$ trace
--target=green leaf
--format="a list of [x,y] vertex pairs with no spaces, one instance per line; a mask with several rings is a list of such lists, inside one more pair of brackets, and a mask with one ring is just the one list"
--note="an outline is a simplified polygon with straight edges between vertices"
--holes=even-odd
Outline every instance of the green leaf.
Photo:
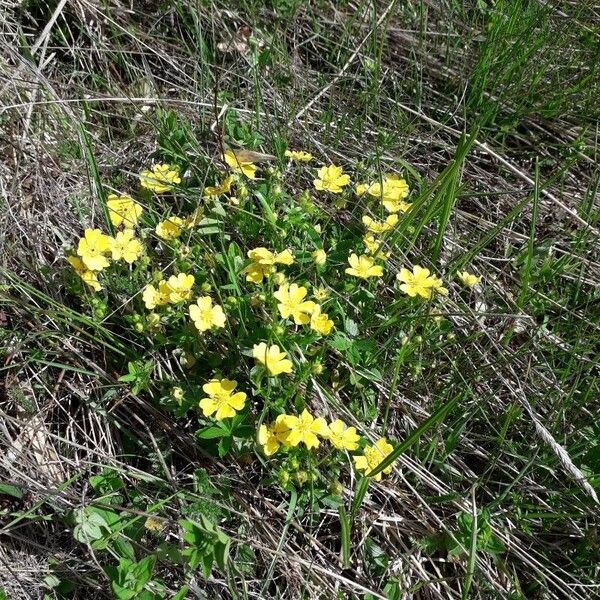
[[370,481],[368,477],[363,477],[359,479],[354,495],[351,506],[351,519],[353,520],[363,502],[366,495],[368,489],[369,481]]
[[212,566],[214,558],[212,553],[206,553],[202,558],[202,569],[205,579],[208,579],[210,575],[212,570]]
[[223,437],[218,444],[218,453],[221,458],[228,454],[232,447],[233,443],[233,438],[230,436],[226,437]]
[[103,536],[102,528],[110,529],[105,519],[99,514],[92,512],[90,512],[86,509],[80,509],[75,514],[75,520],[77,524],[73,531],[73,535],[76,540],[82,543],[88,543],[92,541],[101,539]]
[[151,554],[139,561],[133,568],[133,573],[136,579],[136,589],[141,590],[144,586],[151,578],[157,558],[155,554]]
[[17,499],[21,499],[23,497],[23,493],[22,489],[14,485],[6,483],[0,483],[0,494],[10,496]]
[[347,516],[344,506],[340,504],[338,511],[340,522],[341,553],[342,557],[342,568],[349,568],[350,564],[350,550],[351,544],[350,537],[351,529],[350,522]]
[[197,437],[201,439],[214,439],[221,438],[226,436],[230,436],[230,432],[227,430],[219,426],[211,426],[200,430],[196,432]]
[[184,600],[188,594],[189,588],[186,584],[185,586],[180,589],[172,598],[171,600]]
[[230,540],[227,536],[226,542],[220,542],[215,545],[214,554],[215,560],[220,570],[223,571],[225,570],[229,555],[230,544]]

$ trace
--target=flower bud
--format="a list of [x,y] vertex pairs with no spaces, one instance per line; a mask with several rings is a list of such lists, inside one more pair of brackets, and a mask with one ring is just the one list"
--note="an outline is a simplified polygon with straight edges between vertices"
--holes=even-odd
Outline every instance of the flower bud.
[[330,484],[329,489],[330,494],[334,495],[335,496],[342,496],[344,489],[343,485],[339,481],[335,481]]
[[181,366],[188,369],[193,367],[194,366],[196,362],[196,358],[190,353],[186,353],[181,354],[179,361]]
[[314,375],[318,375],[322,374],[324,370],[324,365],[320,362],[316,362],[312,365],[311,369],[311,373]]
[[297,482],[301,487],[303,485],[308,481],[309,477],[309,473],[306,471],[302,470],[295,473],[295,478]]
[[281,469],[278,473],[278,481],[281,487],[285,487],[289,484],[290,478],[290,474],[288,471]]
[[155,312],[151,312],[146,316],[147,323],[150,328],[154,328],[160,325],[160,316],[159,314]]

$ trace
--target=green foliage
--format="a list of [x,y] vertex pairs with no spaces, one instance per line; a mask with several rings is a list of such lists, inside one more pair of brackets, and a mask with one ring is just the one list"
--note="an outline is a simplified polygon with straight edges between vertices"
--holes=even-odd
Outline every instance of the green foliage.
[[150,360],[146,361],[136,361],[128,363],[128,373],[118,378],[122,382],[132,383],[132,393],[137,394],[143,390],[147,390],[150,385],[150,379],[153,367],[153,361]]
[[153,587],[163,588],[157,581],[151,581],[157,558],[156,555],[149,555],[136,562],[124,558],[119,561],[118,565],[114,566],[106,566],[105,571],[111,583],[112,590],[118,600],[129,600],[133,599],[148,600],[158,600],[164,597],[160,590],[152,591],[148,588]]
[[179,521],[183,531],[183,539],[186,545],[182,551],[182,555],[188,566],[193,570],[200,566],[205,578],[209,578],[214,564],[224,573],[229,558],[230,538],[205,517],[201,515],[199,522],[187,520]]
[[450,557],[459,556],[472,549],[472,541],[474,535],[476,544],[475,550],[493,555],[497,555],[502,553],[506,550],[500,540],[494,535],[490,525],[490,517],[486,510],[478,511],[476,522],[473,518],[473,515],[466,513],[461,513],[458,518],[458,529],[455,535],[456,540],[450,540],[448,547],[448,553]]

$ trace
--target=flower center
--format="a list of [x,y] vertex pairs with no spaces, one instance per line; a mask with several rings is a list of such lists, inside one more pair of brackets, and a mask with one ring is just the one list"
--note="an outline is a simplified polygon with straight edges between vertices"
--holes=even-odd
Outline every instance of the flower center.
[[211,309],[205,309],[201,311],[200,316],[201,320],[204,321],[211,322],[212,320],[212,313]]

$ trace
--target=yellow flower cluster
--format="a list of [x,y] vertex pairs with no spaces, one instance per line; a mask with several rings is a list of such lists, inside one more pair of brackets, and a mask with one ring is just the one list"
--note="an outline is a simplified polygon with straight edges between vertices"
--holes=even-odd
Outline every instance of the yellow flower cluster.
[[[135,237],[134,229],[137,225],[143,212],[142,206],[135,201],[128,195],[109,194],[107,198],[106,205],[109,219],[114,227],[124,227],[113,237],[106,235],[99,229],[85,229],[83,237],[79,240],[76,252],[77,256],[69,256],[67,259],[81,279],[95,291],[100,291],[102,287],[98,279],[98,273],[108,267],[111,259],[115,261],[124,261],[131,265],[142,256],[144,249],[140,240]],[[143,171],[140,177],[141,186],[158,192],[163,192],[172,189],[167,183],[176,184],[180,183],[179,172],[177,168],[159,164],[154,166],[152,171]]]
[[[160,280],[157,287],[152,284],[147,284],[142,293],[142,298],[147,309],[153,310],[157,307],[172,304],[176,305],[191,299],[195,278],[190,274],[182,273],[170,276],[168,280]],[[225,327],[226,317],[222,307],[214,303],[209,296],[199,296],[195,303],[188,306],[188,312],[191,320],[200,333],[210,330]]]
[[[318,448],[321,440],[325,440],[338,450],[354,452],[358,449],[361,438],[354,427],[349,427],[339,418],[328,424],[324,418],[320,417],[315,418],[306,408],[299,416],[286,414],[279,415],[274,422],[269,425],[261,425],[258,432],[257,441],[261,445],[266,456],[273,456],[280,448],[287,449],[303,444],[308,449]],[[367,474],[374,469],[393,451],[393,447],[385,438],[381,438],[372,445],[366,445],[362,455],[353,456],[356,469],[363,471]],[[381,480],[382,473],[389,474],[393,467],[393,462],[381,472],[374,476],[377,481]]]
[[[135,237],[133,229],[125,229],[116,233],[115,238],[105,234],[99,229],[85,229],[83,237],[79,240],[76,252],[77,256],[70,256],[66,258],[82,280],[95,291],[100,291],[102,287],[98,279],[98,274],[110,265],[110,260],[117,261],[122,260],[130,264],[136,261],[143,253],[143,247],[141,241]],[[117,220],[122,224],[130,220],[116,216],[118,213],[111,213],[113,220]]]
[[327,314],[321,312],[322,310],[321,306],[312,301],[306,301],[304,300],[308,292],[306,288],[293,283],[292,284],[284,283],[279,288],[273,295],[278,302],[277,308],[282,318],[286,319],[291,317],[296,325],[304,325],[309,324],[311,329],[323,335],[328,335],[331,331],[334,325],[333,321],[329,318]]
[[402,178],[394,174],[386,174],[383,178],[381,182],[379,181],[369,184],[359,184],[356,189],[356,193],[360,196],[366,193],[371,197],[379,199],[386,210],[390,213],[406,212],[410,208],[410,204],[404,201],[408,196],[410,191],[407,182]]
[[288,266],[294,263],[294,257],[290,250],[285,250],[281,252],[273,252],[263,247],[259,247],[252,250],[248,251],[247,255],[251,262],[245,269],[246,276],[246,280],[255,283],[260,283],[266,278],[276,273],[276,265],[280,264]]
[[[311,288],[288,280],[286,273],[277,269],[294,265],[296,258],[290,248],[279,251],[262,246],[247,251],[248,262],[241,270],[247,282],[264,285],[263,289],[250,298],[251,306],[265,305],[282,319],[325,336],[332,332],[335,323],[323,309],[330,292],[324,287]],[[393,446],[383,437],[369,444],[357,431],[338,418],[330,422],[305,410],[300,414],[280,414],[271,424],[262,424],[257,432],[258,442],[267,457],[281,450],[303,447],[310,450],[319,448],[322,442],[328,442],[333,449],[351,453],[355,469],[367,475],[393,452]],[[363,249],[350,253],[345,274],[364,280],[383,277],[385,261],[390,258],[389,237],[411,205],[407,200],[410,192],[407,182],[397,174],[387,173],[378,180],[356,185],[356,194],[378,203],[374,214],[383,214],[378,219],[366,214],[361,219],[364,226]],[[127,195],[110,194],[107,199],[108,215],[113,226],[119,229],[112,238],[98,229],[86,229],[73,255],[68,260],[80,278],[95,291],[103,289],[97,275],[116,260],[131,265],[142,256],[145,249],[133,230],[139,223],[144,211],[141,205]],[[201,285],[202,295],[194,294],[194,286],[198,284],[194,275],[186,272],[192,260],[176,260],[175,273],[164,279],[157,276],[143,289],[142,299],[147,310],[166,309],[150,313],[146,322],[155,324],[175,322],[184,314],[200,335],[227,327],[228,317],[223,308],[208,294],[211,288],[208,282]],[[325,367],[317,358],[308,366],[302,353],[316,336],[297,336],[299,346],[297,354],[266,340],[252,346],[256,389],[260,389],[263,376],[275,378],[286,374],[292,375],[296,367],[304,376],[321,374]],[[205,202],[217,204],[220,196],[232,194],[232,187],[240,199],[249,193],[242,176],[255,180],[258,169],[255,163],[275,158],[241,150],[226,150],[222,157],[230,173],[221,173],[202,193]],[[232,418],[246,408],[247,394],[237,390],[237,382],[218,375],[201,385],[204,395],[197,403],[203,415],[219,421]],[[442,280],[426,268],[415,264],[411,269],[402,268],[396,276],[401,293],[426,300],[449,293]],[[167,164],[157,164],[139,175],[141,186],[157,194],[171,192],[181,183],[180,168]],[[169,214],[155,226],[155,234],[165,242],[176,240],[203,220],[205,208],[199,207],[186,217]],[[316,190],[347,196],[350,191],[350,177],[340,166],[330,165],[318,169],[313,184]],[[311,248],[310,257],[319,274],[327,270],[328,256],[318,237]],[[482,277],[463,271],[455,275],[465,287],[472,288],[480,284]],[[285,150],[284,157],[295,162],[308,162],[314,159],[310,153],[298,150]],[[180,406],[186,408],[184,388],[175,386],[170,397]],[[196,245],[182,247],[178,258],[188,255],[196,257]],[[305,355],[315,356],[326,348],[314,346]],[[281,381],[268,380],[268,385],[275,389],[284,388]],[[273,328],[276,336],[286,333],[279,321]],[[376,481],[393,469],[391,464],[375,476]],[[236,306],[238,296],[227,299],[226,306]],[[333,257],[337,253],[334,239],[330,246]],[[171,250],[166,243],[158,246],[167,253]],[[299,263],[309,256],[298,254]],[[218,257],[210,267],[220,264]]]

